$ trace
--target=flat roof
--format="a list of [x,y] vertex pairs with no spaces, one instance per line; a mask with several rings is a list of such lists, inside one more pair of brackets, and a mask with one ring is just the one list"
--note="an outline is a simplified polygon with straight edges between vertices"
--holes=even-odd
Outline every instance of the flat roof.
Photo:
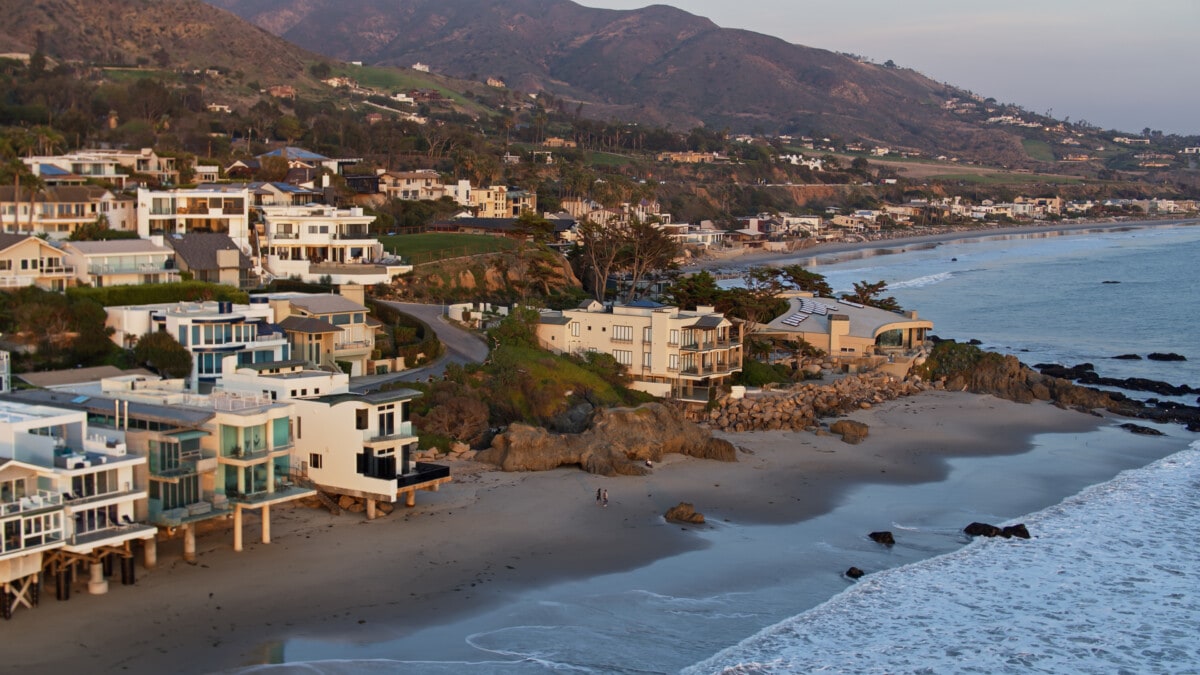
[[124,370],[112,365],[103,366],[14,374],[19,379],[31,385],[44,388],[97,382],[102,379],[127,375],[141,375],[155,380],[160,379],[160,376],[142,368]]
[[358,401],[377,404],[411,399],[422,396],[421,392],[411,389],[399,389],[374,391],[365,393],[359,393],[351,392],[327,395],[310,399],[330,405],[334,405],[350,401]]

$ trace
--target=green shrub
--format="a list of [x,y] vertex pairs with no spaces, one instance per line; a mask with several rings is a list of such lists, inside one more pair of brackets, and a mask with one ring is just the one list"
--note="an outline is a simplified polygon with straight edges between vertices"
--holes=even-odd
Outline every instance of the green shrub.
[[791,382],[790,370],[784,366],[769,364],[754,360],[744,360],[741,372],[735,375],[734,382],[745,386],[760,387],[766,384]]
[[220,301],[227,301],[244,304],[250,301],[247,293],[231,286],[199,281],[182,282],[159,284],[128,285],[101,287],[73,287],[66,290],[67,296],[74,300],[87,299],[106,307],[129,305],[156,304],[215,300]]

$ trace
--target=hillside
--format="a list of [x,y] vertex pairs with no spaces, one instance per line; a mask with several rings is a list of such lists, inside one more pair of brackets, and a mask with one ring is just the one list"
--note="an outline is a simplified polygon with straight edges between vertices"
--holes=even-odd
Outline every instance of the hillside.
[[720,28],[706,19],[663,5],[628,11],[586,8],[568,0],[358,0],[351,8],[336,0],[209,0],[286,39],[333,58],[407,67],[419,61],[438,73],[478,81],[494,76],[521,93],[545,91],[563,100],[565,109],[580,107],[581,114],[598,119],[620,118],[683,129],[701,124],[733,130],[838,135],[923,150],[991,155],[1004,162],[1027,158],[1018,136],[995,128],[984,128],[944,111],[940,104],[961,92],[909,70],[865,63],[827,51],[805,47],[753,32]]
[[258,81],[261,85],[288,84],[301,87],[316,83],[308,73],[308,66],[325,58],[295,46],[232,15],[195,0],[0,0],[0,48],[6,51],[33,53],[41,34],[43,52],[52,60],[114,66],[148,66],[179,71],[215,68],[247,81]]

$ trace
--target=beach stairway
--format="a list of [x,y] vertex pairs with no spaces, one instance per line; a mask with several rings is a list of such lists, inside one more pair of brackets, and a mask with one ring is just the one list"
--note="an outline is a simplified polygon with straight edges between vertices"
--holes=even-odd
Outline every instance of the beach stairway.
[[336,501],[326,493],[320,490],[316,490],[316,496],[319,502],[329,510],[332,515],[340,515],[342,510]]

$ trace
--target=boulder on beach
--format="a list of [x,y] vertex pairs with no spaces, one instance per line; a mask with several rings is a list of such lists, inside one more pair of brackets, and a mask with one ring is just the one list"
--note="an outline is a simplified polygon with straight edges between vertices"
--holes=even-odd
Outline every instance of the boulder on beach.
[[650,403],[636,408],[601,409],[595,412],[589,429],[579,434],[560,434],[524,424],[513,424],[494,438],[491,447],[478,453],[475,460],[499,466],[503,471],[542,471],[572,465],[600,475],[644,475],[650,471],[645,461],[659,462],[666,453],[679,453],[703,459],[736,462],[736,448],[726,440],[713,438],[710,431],[685,419],[679,411],[661,403]]
[[669,521],[681,522],[693,524],[705,524],[705,518],[702,514],[695,511],[694,506],[690,503],[682,502],[677,505],[668,509],[664,516]]
[[865,572],[859,568],[855,567],[851,567],[844,573],[848,578],[856,580],[864,576]]
[[895,544],[893,533],[889,531],[879,531],[875,532],[872,532],[868,535],[871,540],[884,545],[891,546]]
[[843,419],[836,422],[830,426],[830,432],[841,435],[843,441],[850,444],[856,444],[860,443],[868,436],[869,428],[867,424],[853,420]]

